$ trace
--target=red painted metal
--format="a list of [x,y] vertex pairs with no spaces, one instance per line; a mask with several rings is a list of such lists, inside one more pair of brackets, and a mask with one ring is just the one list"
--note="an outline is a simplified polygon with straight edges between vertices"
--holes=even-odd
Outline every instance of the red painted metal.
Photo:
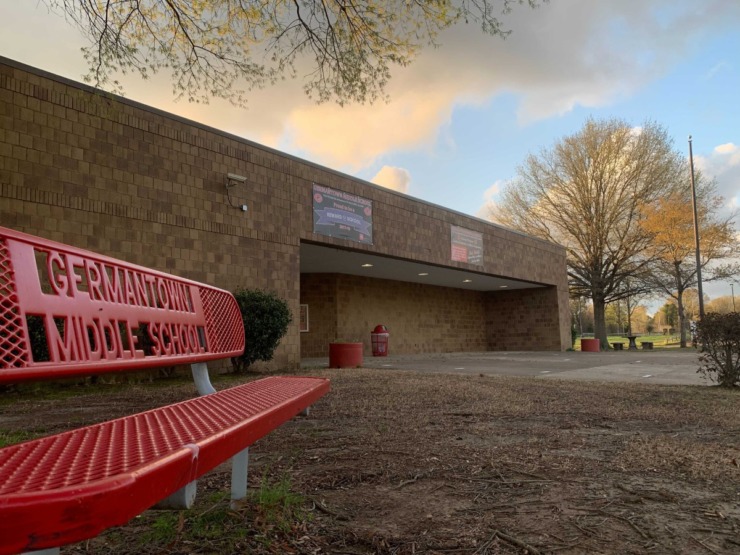
[[372,354],[374,357],[387,356],[388,353],[389,334],[386,325],[378,324],[371,333],[371,342]]
[[[0,449],[0,554],[54,547],[92,537],[107,528],[124,523],[229,458],[315,402],[329,390],[328,379],[287,377],[263,379],[210,395],[128,417]],[[0,227],[0,383],[92,374],[198,362],[237,356],[244,351],[244,332],[240,309],[229,292],[114,259]],[[31,341],[32,332],[44,339]]]
[[0,449],[0,554],[57,546],[93,537],[106,528],[123,524],[146,509],[229,458],[312,404],[329,391],[329,381],[325,379],[298,377],[270,377],[192,400],[104,423]]
[[[166,365],[186,364],[237,356],[244,351],[244,335],[241,314],[233,295],[226,291],[70,246],[0,227],[0,383],[149,368]],[[46,341],[48,354],[32,348],[29,327],[33,321],[40,322],[39,329]]]
[[329,343],[329,366],[332,368],[354,368],[361,367],[363,363],[363,344],[358,342],[354,343]]

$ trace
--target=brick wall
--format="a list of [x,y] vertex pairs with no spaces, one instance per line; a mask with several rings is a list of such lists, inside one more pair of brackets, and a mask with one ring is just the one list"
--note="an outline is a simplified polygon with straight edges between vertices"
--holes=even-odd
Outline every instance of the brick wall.
[[328,356],[328,342],[334,339],[362,341],[367,355],[371,353],[371,331],[379,324],[387,325],[390,335],[389,352],[394,355],[421,352],[487,351],[485,293],[464,290],[338,274],[306,274],[301,279],[301,302],[308,302],[311,315],[311,331],[302,335],[302,352],[304,357]]
[[[300,284],[300,241],[306,241],[525,280],[551,286],[555,292],[540,299],[540,309],[551,313],[560,329],[561,343],[547,341],[554,349],[569,346],[569,322],[564,249],[364,182],[242,139],[124,99],[98,95],[88,87],[0,58],[0,221],[2,225],[225,288],[254,287],[273,290],[287,300],[296,318],[276,355],[274,366],[294,366],[300,361],[302,343],[311,352],[320,349],[298,331]],[[369,342],[369,330],[390,315],[405,334],[396,336],[396,349],[483,349],[482,326],[445,311],[421,313],[414,326],[409,308],[405,313],[366,299],[376,296],[378,285],[337,277],[337,333],[359,334]],[[374,242],[373,246],[313,234],[311,190],[314,182],[373,200]],[[455,302],[481,322],[478,294],[438,292],[408,283],[383,286],[399,307],[409,295],[418,300],[430,294],[430,307]],[[460,226],[483,233],[485,255],[481,267],[450,261],[450,225]],[[231,203],[249,205],[248,213],[230,205],[224,178],[229,172],[247,176],[247,183],[231,188]],[[455,341],[443,332],[447,319],[471,335]]]
[[[557,300],[558,292],[554,287],[546,288],[515,290],[504,292],[486,293],[486,327],[489,350],[560,350],[562,339],[558,312],[550,309]],[[570,342],[570,335],[568,335],[568,347]]]
[[337,325],[337,274],[302,274],[300,278],[301,304],[307,304],[309,312],[309,331],[301,333],[301,351],[302,357],[328,357],[328,343],[338,338]]

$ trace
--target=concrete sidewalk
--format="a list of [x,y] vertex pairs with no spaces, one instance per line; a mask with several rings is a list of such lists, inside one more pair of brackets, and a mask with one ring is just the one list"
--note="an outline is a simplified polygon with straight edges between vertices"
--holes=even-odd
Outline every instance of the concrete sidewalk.
[[[611,382],[637,382],[680,385],[713,385],[697,372],[699,365],[697,352],[693,349],[674,350],[589,352],[503,352],[437,353],[380,357],[365,356],[363,367],[369,368],[398,369],[440,373],[464,373],[539,377],[543,379],[563,379]],[[328,358],[302,359],[302,368],[328,367]]]

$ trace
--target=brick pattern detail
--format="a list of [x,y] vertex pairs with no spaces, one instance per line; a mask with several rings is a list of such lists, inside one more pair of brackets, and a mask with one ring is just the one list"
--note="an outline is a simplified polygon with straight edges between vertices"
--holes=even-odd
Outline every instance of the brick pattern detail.
[[[0,58],[0,220],[3,225],[227,289],[257,287],[274,291],[287,300],[295,316],[299,313],[301,240],[537,282],[558,290],[542,300],[541,308],[558,316],[563,348],[570,344],[564,249],[364,182],[242,139],[118,97],[98,94],[88,87]],[[369,344],[369,330],[381,321],[393,328],[386,315],[397,320],[395,349],[484,349],[482,308],[461,293],[430,293],[434,299],[452,299],[476,317],[465,321],[446,311],[441,300],[430,303],[439,310],[423,312],[412,326],[411,317],[377,308],[377,284],[353,283],[359,290],[350,292],[343,279],[336,278],[336,302],[341,308],[346,303],[367,316],[349,327],[349,308],[338,311],[335,329],[327,329],[324,336],[299,334],[297,316],[277,352],[273,367],[295,366],[300,359],[302,343],[309,357],[329,335],[358,334]],[[314,182],[371,199],[374,206],[374,245],[368,246],[314,234],[311,193]],[[482,267],[450,262],[450,224],[482,232],[485,253]],[[402,293],[417,299],[430,292],[411,284],[384,285],[386,291],[403,304]],[[229,171],[247,176],[247,183],[230,189],[233,204],[250,206],[247,214],[229,205],[224,180]],[[310,291],[306,291],[313,330],[321,315]],[[451,328],[470,330],[467,340],[449,339]]]
[[[486,299],[486,308],[487,318],[486,322],[489,350],[514,350],[560,350],[563,338],[560,332],[559,313],[551,308],[557,300],[558,291],[553,287],[488,293]],[[569,347],[570,339],[568,335],[567,340]],[[564,301],[567,307],[567,296]]]
[[309,331],[300,334],[301,342],[301,351],[302,357],[321,357],[328,356],[328,343],[338,338],[340,334],[337,327],[337,274],[302,274],[300,278],[301,304],[307,304],[309,311]]

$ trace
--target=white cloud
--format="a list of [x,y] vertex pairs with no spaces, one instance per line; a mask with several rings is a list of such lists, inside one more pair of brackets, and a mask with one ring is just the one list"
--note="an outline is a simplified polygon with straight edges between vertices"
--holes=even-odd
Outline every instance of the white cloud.
[[369,107],[361,105],[340,107],[328,104],[317,106],[300,106],[289,113],[286,125],[293,147],[309,153],[313,157],[318,157],[322,162],[331,166],[347,168],[354,171],[368,166],[389,150],[409,150],[433,145],[440,127],[450,119],[455,92],[440,88],[421,95],[415,90],[395,95],[392,103]]
[[731,143],[725,143],[715,147],[708,157],[695,157],[695,166],[703,172],[707,177],[716,179],[719,193],[726,199],[728,209],[734,209],[740,207],[740,147]]
[[504,183],[500,179],[484,191],[483,198],[488,202],[493,202],[495,197],[499,194]]
[[[361,106],[316,105],[302,94],[299,82],[284,82],[264,90],[250,92],[250,107],[246,112],[216,100],[209,106],[171,102],[170,86],[164,78],[142,83],[137,76],[122,79],[131,98],[343,170],[355,171],[368,166],[390,151],[432,148],[450,119],[456,105],[483,103],[501,93],[515,94],[519,100],[517,115],[522,124],[566,113],[577,106],[600,107],[630,95],[679,64],[697,40],[723,28],[736,29],[740,23],[740,3],[735,0],[648,0],[625,2],[595,2],[591,0],[557,0],[532,11],[520,5],[502,19],[512,33],[506,40],[484,35],[473,25],[458,25],[441,35],[442,48],[424,50],[416,61],[407,68],[394,69],[389,88],[391,103]],[[83,41],[65,22],[32,2],[0,3],[0,18],[15,22],[0,38],[0,52],[10,57],[78,80],[86,69],[78,48]],[[54,29],[50,32],[30,36],[19,31],[31,28]]]
[[407,193],[411,178],[410,174],[406,169],[392,166],[383,166],[375,176],[370,181],[376,184],[389,189],[403,193]]
[[392,103],[346,109],[333,106],[300,105],[288,114],[288,127],[294,146],[328,164],[353,169],[367,166],[386,152],[432,147],[450,118],[456,105],[481,103],[505,91],[519,96],[518,118],[522,124],[566,113],[577,106],[600,107],[627,96],[669,71],[681,61],[697,38],[709,33],[710,29],[740,25],[740,2],[717,0],[700,4],[691,1],[651,0],[640,2],[594,2],[590,0],[558,0],[533,11],[518,6],[505,20],[512,33],[506,40],[484,36],[473,26],[459,25],[442,34],[442,48],[425,50],[410,67],[395,71],[389,90]]
[[721,154],[731,154],[738,151],[738,147],[732,143],[724,143],[726,144],[719,145],[714,148],[714,152]]
[[505,182],[501,180],[497,180],[483,192],[483,198],[484,202],[478,210],[476,216],[483,219],[491,219],[492,215],[492,212],[496,205],[496,199],[504,186]]

